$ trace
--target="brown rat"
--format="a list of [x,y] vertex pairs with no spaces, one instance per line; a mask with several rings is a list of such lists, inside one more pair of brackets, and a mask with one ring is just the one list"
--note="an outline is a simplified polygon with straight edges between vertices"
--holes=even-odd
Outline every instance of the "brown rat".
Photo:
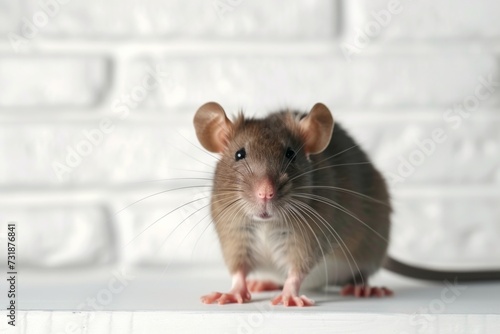
[[[450,273],[411,267],[392,259],[386,260],[390,223],[391,206],[386,183],[367,156],[341,126],[334,123],[331,113],[325,105],[317,103],[308,114],[290,111],[275,112],[262,119],[245,118],[242,114],[233,122],[228,119],[222,107],[211,101],[200,107],[195,116],[194,121],[197,137],[206,150],[221,154],[215,173],[211,202],[211,212],[226,264],[234,280],[230,293],[215,292],[201,298],[204,303],[240,303],[250,300],[250,292],[278,289],[283,285],[282,292],[271,302],[288,306],[312,306],[313,301],[299,293],[300,287],[319,288],[328,284],[343,285],[342,294],[360,296],[383,296],[393,294],[389,289],[368,286],[368,277],[380,268],[387,260],[387,268],[401,274],[423,276],[418,278],[439,279],[453,278]],[[268,274],[266,280],[247,280],[248,274]],[[491,278],[500,279],[500,272],[489,272]]]

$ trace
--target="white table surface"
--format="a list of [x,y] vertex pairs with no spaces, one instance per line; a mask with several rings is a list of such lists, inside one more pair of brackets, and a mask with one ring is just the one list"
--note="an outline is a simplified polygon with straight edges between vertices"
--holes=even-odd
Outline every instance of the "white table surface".
[[130,275],[135,276],[121,292],[108,294],[112,296],[110,300],[81,308],[81,304],[99,295],[104,296],[113,271],[108,269],[97,272],[25,273],[20,273],[18,280],[18,310],[16,327],[7,326],[4,319],[0,324],[0,328],[8,333],[144,333],[286,333],[329,333],[333,332],[380,333],[500,333],[500,283],[465,284],[456,295],[443,284],[435,284],[403,278],[382,270],[373,278],[372,283],[392,288],[395,293],[394,297],[361,299],[339,296],[337,288],[326,293],[322,292],[305,293],[316,301],[315,307],[299,308],[286,308],[282,306],[271,306],[269,301],[276,292],[254,294],[251,302],[241,305],[204,305],[199,300],[199,296],[215,290],[226,291],[230,285],[230,279],[223,269],[200,265],[193,268],[171,268],[164,274],[161,270],[135,269]]

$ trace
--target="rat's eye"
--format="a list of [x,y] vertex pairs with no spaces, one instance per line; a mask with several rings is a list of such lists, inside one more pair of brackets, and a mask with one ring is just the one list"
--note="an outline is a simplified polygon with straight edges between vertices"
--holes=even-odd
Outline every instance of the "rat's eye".
[[295,161],[296,154],[295,151],[293,151],[289,146],[286,151],[285,155],[287,159],[292,160],[292,162]]
[[246,156],[246,152],[244,148],[243,148],[239,150],[238,150],[235,155],[235,160],[238,161],[245,158]]

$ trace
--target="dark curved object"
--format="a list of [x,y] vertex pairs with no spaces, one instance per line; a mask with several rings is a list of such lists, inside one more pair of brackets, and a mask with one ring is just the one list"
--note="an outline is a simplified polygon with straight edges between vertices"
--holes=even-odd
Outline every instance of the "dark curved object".
[[421,267],[408,265],[390,257],[387,257],[383,267],[388,270],[397,274],[412,278],[434,281],[455,280],[455,279],[462,282],[496,281],[500,281],[500,270],[470,271],[445,271],[429,269]]

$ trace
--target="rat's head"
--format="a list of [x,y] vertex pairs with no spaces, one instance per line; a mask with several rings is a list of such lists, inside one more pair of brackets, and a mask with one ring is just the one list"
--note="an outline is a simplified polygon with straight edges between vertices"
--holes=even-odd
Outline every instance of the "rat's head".
[[307,187],[311,182],[311,164],[309,156],[322,152],[329,145],[334,125],[332,116],[327,107],[320,103],[316,104],[307,115],[294,112],[282,112],[273,114],[263,119],[246,119],[242,114],[233,122],[228,119],[222,107],[214,102],[209,102],[200,107],[195,116],[194,121],[197,137],[204,148],[211,152],[221,154],[215,174],[212,204],[215,214],[237,214],[241,213],[254,220],[270,220],[287,215],[286,208],[294,199],[291,194],[307,193]]

